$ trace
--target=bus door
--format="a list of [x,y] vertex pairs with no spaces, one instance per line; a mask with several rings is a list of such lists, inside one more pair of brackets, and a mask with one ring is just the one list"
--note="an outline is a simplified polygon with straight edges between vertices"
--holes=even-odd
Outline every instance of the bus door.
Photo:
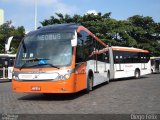
[[121,54],[117,54],[116,56],[115,54],[115,67],[116,71],[124,71],[123,57]]
[[94,82],[93,84],[94,86],[102,83],[106,81],[107,81],[107,73],[106,69],[107,67],[105,61],[105,55],[106,55],[105,53],[102,45],[96,41],[94,42],[95,44],[94,50],[93,48],[95,54],[94,55],[94,62],[95,60],[94,65]]
[[147,57],[145,53],[141,53],[141,69],[147,69]]
[[141,63],[141,69],[147,69],[147,63]]
[[12,75],[14,62],[15,58],[13,57],[9,57],[8,60],[8,74],[7,78],[10,79],[12,79]]
[[145,63],[141,63],[141,67],[142,69],[146,69],[146,64]]
[[2,58],[0,58],[0,78],[3,78],[3,71],[4,67],[3,69],[4,63]]
[[160,60],[158,59],[156,60],[155,61],[155,71],[158,72],[160,71]]
[[114,78],[121,78],[125,76],[126,76],[126,74],[124,70],[123,58],[122,53],[121,51],[113,51],[114,53],[114,71],[115,73]]

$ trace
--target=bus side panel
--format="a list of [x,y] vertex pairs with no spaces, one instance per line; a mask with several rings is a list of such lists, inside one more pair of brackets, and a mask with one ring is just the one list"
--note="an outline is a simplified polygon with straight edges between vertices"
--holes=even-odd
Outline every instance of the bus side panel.
[[78,68],[77,68],[75,72],[76,84],[76,92],[86,89],[86,85],[87,87],[86,82],[86,63],[81,64]]
[[[96,86],[107,81],[108,81],[107,76],[107,71],[105,69],[105,63],[103,62],[97,61],[97,71],[95,68],[94,73],[94,77],[93,86]],[[91,61],[90,64],[91,64],[95,63],[94,62],[93,60],[93,63]],[[96,69],[96,64],[95,67]]]
[[141,75],[144,75],[152,73],[151,72],[151,61],[148,61],[148,63],[145,63],[145,69],[142,69],[141,71]]

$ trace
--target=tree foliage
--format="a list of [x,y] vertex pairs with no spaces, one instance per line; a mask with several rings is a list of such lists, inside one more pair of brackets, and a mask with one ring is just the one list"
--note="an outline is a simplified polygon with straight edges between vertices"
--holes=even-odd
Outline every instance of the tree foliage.
[[149,50],[152,54],[152,56],[160,56],[160,43],[157,42],[160,41],[160,23],[156,23],[152,18],[148,16],[146,17],[138,15],[133,15],[135,16],[130,17],[126,20],[118,20],[110,18],[111,14],[110,12],[104,14],[100,13],[96,14],[86,14],[82,16],[77,14],[73,16],[68,15],[64,15],[60,13],[56,13],[56,18],[55,16],[51,16],[50,18],[45,20],[41,22],[42,26],[65,23],[75,23],[80,24],[86,27],[87,28],[102,40],[108,45],[134,47],[145,49]]
[[0,26],[0,53],[4,53],[5,51],[5,43],[8,38],[12,36],[14,36],[14,38],[11,45],[10,49],[11,53],[16,53],[20,40],[24,37],[25,33],[25,30],[23,26],[15,28],[12,24],[12,23],[11,21],[7,21],[7,22]]

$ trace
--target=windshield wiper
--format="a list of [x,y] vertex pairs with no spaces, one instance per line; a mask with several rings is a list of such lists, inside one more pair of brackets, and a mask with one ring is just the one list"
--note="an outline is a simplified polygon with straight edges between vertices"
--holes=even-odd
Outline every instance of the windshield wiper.
[[[28,64],[26,63],[33,62],[44,60],[45,61],[50,59],[46,58],[33,58],[31,59],[23,59],[24,61],[28,61],[27,62],[23,64],[20,68],[20,70],[26,66]],[[39,65],[43,65],[44,64],[37,64]],[[33,65],[34,66],[29,66],[31,67],[35,66]],[[44,63],[45,66],[46,63]],[[55,68],[57,67],[55,66],[54,66]]]
[[[60,69],[59,67],[49,63],[45,63],[47,64],[38,64],[30,66],[29,67],[39,66],[48,65],[55,68]],[[20,68],[20,70],[26,66],[27,64],[28,63],[24,63]]]
[[25,67],[27,63],[25,63],[19,68],[20,70]]
[[33,62],[39,61],[42,60],[50,60],[47,58],[33,58],[29,59],[23,59],[24,61]]
[[60,69],[59,67],[54,65],[50,63],[47,63],[43,64],[38,64],[33,66],[39,66],[48,65],[55,68]]

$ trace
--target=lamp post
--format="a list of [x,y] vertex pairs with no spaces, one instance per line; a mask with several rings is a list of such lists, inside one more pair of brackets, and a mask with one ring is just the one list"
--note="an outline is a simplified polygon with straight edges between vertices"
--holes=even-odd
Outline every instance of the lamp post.
[[37,0],[35,0],[35,24],[34,28],[36,31],[37,27]]

